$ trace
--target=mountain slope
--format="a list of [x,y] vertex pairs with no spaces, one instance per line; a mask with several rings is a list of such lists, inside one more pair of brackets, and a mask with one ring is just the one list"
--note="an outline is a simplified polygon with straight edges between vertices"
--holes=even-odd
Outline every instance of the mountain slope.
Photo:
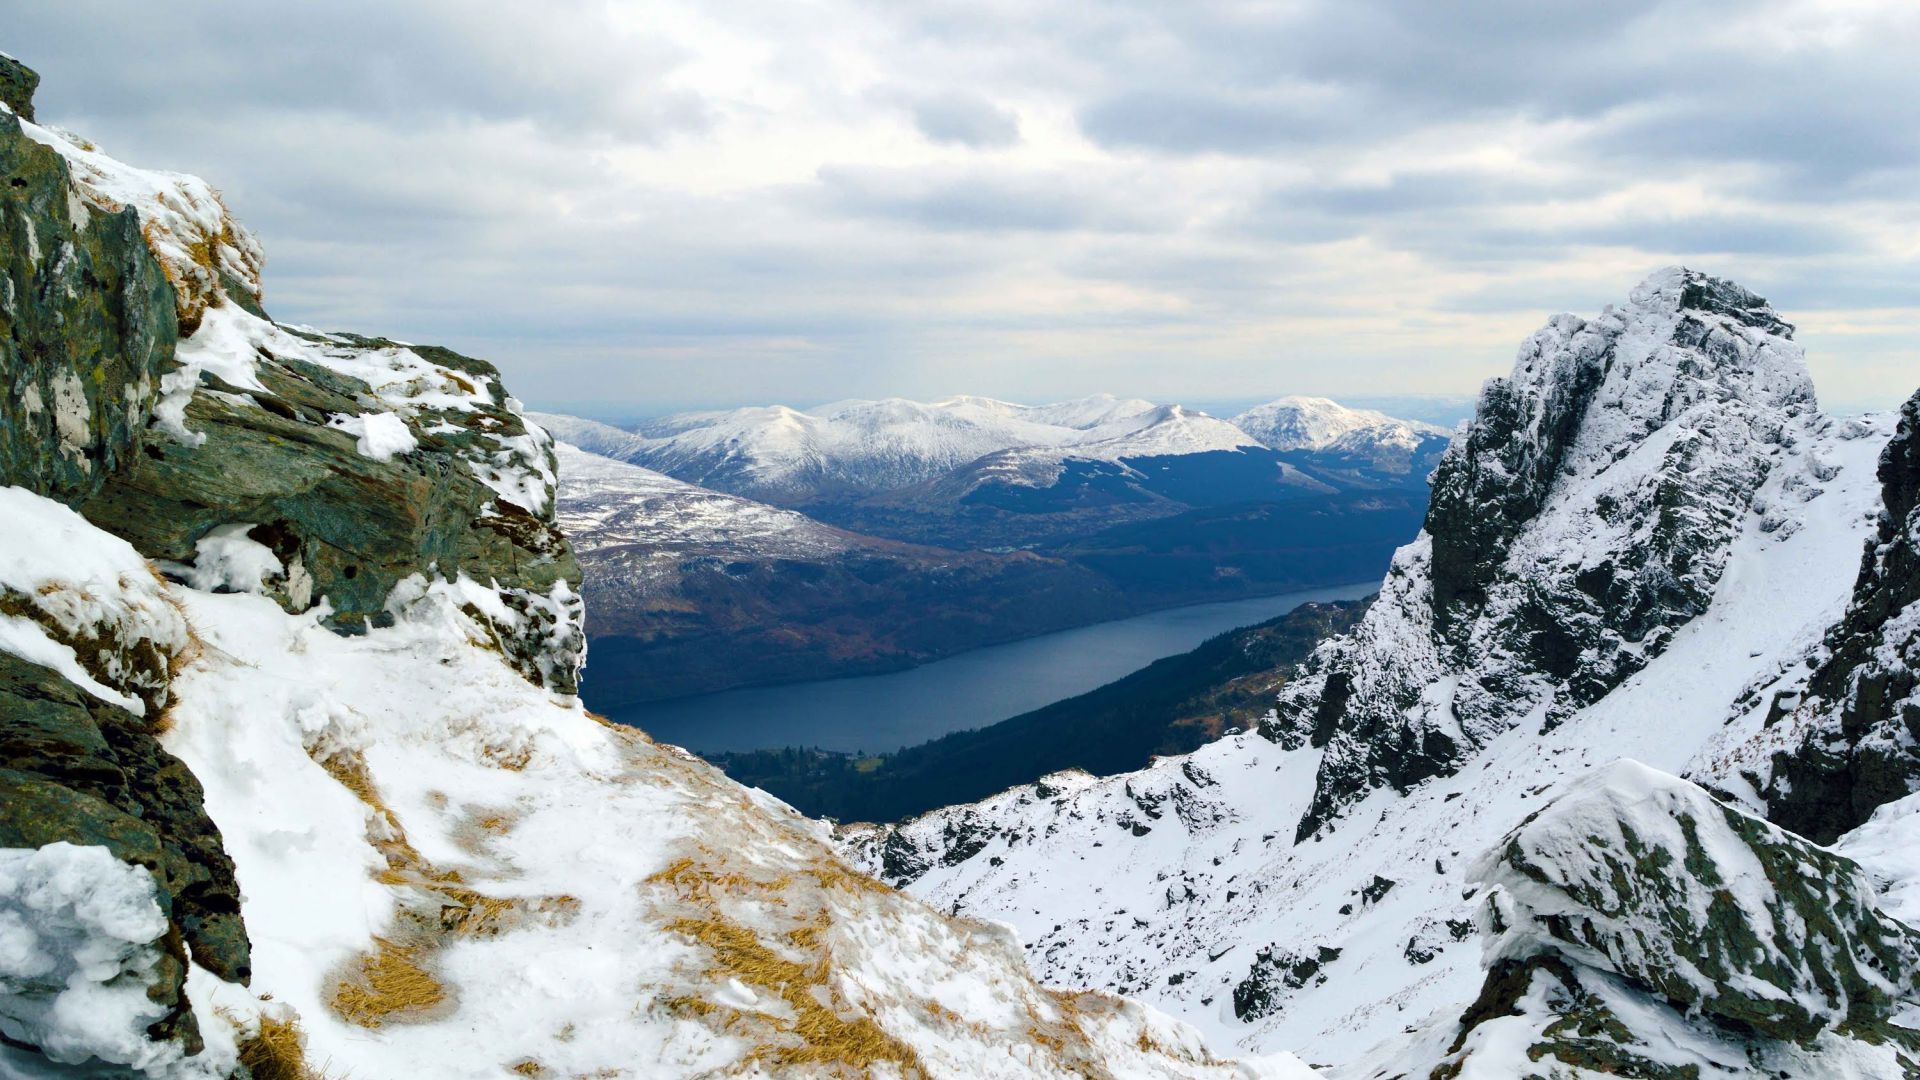
[[1902,408],[1898,430],[1877,465],[1883,503],[1877,531],[1867,540],[1851,603],[1844,618],[1797,663],[1763,674],[1741,702],[1744,722],[1731,729],[1729,754],[1707,774],[1712,780],[1751,796],[1771,820],[1824,843],[1865,822],[1876,807],[1920,789],[1920,756],[1913,747],[1920,732],[1920,393]]
[[[0,548],[0,1036],[0,1073],[29,1077],[605,1076],[1288,1077],[1300,1071],[1285,1060],[1242,1065],[1214,1061],[1188,1027],[1113,997],[1041,988],[1004,929],[950,918],[846,869],[811,822],[673,749],[592,719],[573,695],[582,651],[572,552],[553,529],[553,454],[544,432],[525,424],[491,366],[444,350],[278,326],[259,307],[256,251],[199,180],[131,170],[78,141],[29,123],[17,93],[0,116],[0,158],[33,166],[0,202],[9,248],[9,323],[0,356],[9,386],[52,389],[0,398],[0,495],[10,523]],[[95,339],[144,342],[112,380],[91,378]],[[126,318],[64,322],[69,300],[86,309],[138,308]],[[0,89],[34,82],[0,57]],[[74,268],[84,246],[114,273]]]
[[[1475,423],[1447,454],[1426,534],[1398,555],[1380,596],[1353,634],[1327,644],[1286,688],[1263,727],[1130,774],[1101,779],[1062,777],[846,840],[862,863],[949,910],[1004,920],[1018,927],[1043,978],[1091,983],[1140,995],[1246,1049],[1288,1048],[1343,1075],[1403,1075],[1411,1052],[1429,1069],[1465,1067],[1441,1061],[1487,981],[1476,939],[1484,884],[1473,864],[1561,783],[1627,756],[1672,775],[1703,767],[1719,751],[1726,717],[1756,675],[1795,664],[1841,615],[1881,500],[1874,466],[1892,430],[1885,417],[1858,424],[1819,417],[1787,328],[1742,290],[1687,271],[1653,276],[1626,308],[1589,323],[1562,315],[1523,349],[1513,377],[1489,384]],[[1409,1024],[1430,1040],[1409,1049]],[[1481,528],[1477,543],[1453,529]]]

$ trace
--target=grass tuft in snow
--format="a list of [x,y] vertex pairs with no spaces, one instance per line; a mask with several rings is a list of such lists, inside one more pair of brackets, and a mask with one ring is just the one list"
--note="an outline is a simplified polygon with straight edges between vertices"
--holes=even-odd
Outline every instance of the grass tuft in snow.
[[711,1021],[717,1016],[722,1027],[749,1038],[761,1038],[747,1058],[777,1071],[802,1066],[841,1066],[861,1075],[871,1075],[874,1064],[889,1063],[906,1076],[927,1075],[916,1050],[840,999],[824,922],[805,923],[783,934],[771,933],[772,943],[750,928],[727,918],[715,902],[716,895],[764,891],[775,903],[792,882],[786,874],[763,880],[735,872],[717,873],[684,856],[649,878],[649,883],[667,886],[688,904],[687,913],[669,922],[666,928],[703,946],[712,960],[707,975],[720,982],[730,978],[785,1003],[785,1017],[694,997],[677,997],[664,1002],[669,1010]]
[[[368,840],[388,865],[374,874],[375,880],[404,891],[396,918],[404,940],[376,937],[374,951],[360,955],[338,977],[328,1003],[335,1013],[351,1023],[374,1029],[392,1020],[424,1018],[449,998],[447,992],[426,966],[445,937],[492,937],[530,922],[556,926],[573,919],[581,906],[574,896],[496,897],[467,887],[459,870],[435,867],[409,840],[403,825],[381,796],[362,757],[353,752],[335,752],[319,764],[370,810]],[[495,814],[487,831],[496,834],[511,828],[512,818]]]
[[258,1020],[258,1029],[252,1036],[240,1042],[238,1049],[240,1061],[250,1072],[254,1080],[330,1080],[328,1073],[308,1063],[306,1038],[296,1018],[290,1013],[284,1016],[262,1013]]
[[[754,931],[714,914],[676,919],[667,928],[701,943],[712,955],[715,970],[756,989],[767,990],[786,1003],[794,1015],[791,1022],[756,1016],[787,1037],[769,1040],[755,1047],[750,1057],[776,1069],[804,1065],[843,1065],[867,1073],[876,1063],[892,1063],[910,1075],[925,1075],[918,1055],[910,1046],[884,1031],[870,1018],[823,1004],[821,998],[832,994],[832,965],[827,953],[810,955],[789,937],[789,944],[802,960],[766,945]],[[716,1006],[693,1010],[704,1015],[732,1007]]]
[[432,1012],[447,999],[446,989],[421,963],[425,949],[422,945],[400,943],[384,937],[374,937],[374,950],[356,957],[334,987],[327,1004],[345,1021],[369,1029],[377,1029],[390,1021],[416,1018]]

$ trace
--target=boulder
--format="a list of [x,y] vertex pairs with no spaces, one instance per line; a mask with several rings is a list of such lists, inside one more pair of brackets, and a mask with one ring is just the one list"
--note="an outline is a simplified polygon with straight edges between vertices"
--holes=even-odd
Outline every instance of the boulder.
[[1798,1044],[1809,1044],[1824,1031],[1885,1032],[1901,1006],[1920,998],[1920,933],[1883,912],[1869,875],[1855,862],[1715,800],[1701,788],[1627,759],[1590,773],[1525,821],[1472,869],[1486,893],[1489,968],[1551,957],[1572,968],[1603,973],[1665,1005],[1739,1036]]

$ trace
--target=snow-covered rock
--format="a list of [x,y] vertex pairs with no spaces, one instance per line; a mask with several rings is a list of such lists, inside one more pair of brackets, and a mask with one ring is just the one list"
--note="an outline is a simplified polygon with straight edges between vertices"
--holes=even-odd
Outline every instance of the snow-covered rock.
[[1485,854],[1469,872],[1484,896],[1486,984],[1457,1023],[1442,1022],[1357,1075],[1513,1076],[1554,1069],[1637,1076],[1897,1076],[1913,1069],[1920,1033],[1908,1026],[1920,987],[1920,933],[1885,912],[1867,871],[1854,862],[1717,801],[1691,783],[1623,759],[1577,780]]
[[1691,271],[1669,268],[1636,287],[1626,308],[1608,309],[1593,321],[1559,315],[1524,345],[1512,375],[1486,385],[1476,418],[1449,447],[1436,472],[1426,529],[1396,560],[1381,599],[1352,638],[1331,643],[1315,658],[1313,676],[1290,685],[1264,734],[1285,744],[1325,747],[1314,799],[1298,828],[1309,836],[1380,785],[1400,789],[1453,771],[1502,732],[1524,723],[1555,725],[1600,698],[1667,648],[1675,629],[1707,610],[1760,487],[1775,470],[1811,470],[1780,496],[1778,530],[1795,528],[1796,504],[1818,490],[1819,460],[1803,456],[1824,425],[1793,329],[1750,292]]
[[181,960],[164,937],[171,927],[149,872],[122,861],[103,847],[56,842],[34,849],[0,848],[0,1031],[9,1043],[0,1049],[0,1071],[10,1076],[44,1075],[22,1048],[37,1049],[46,1061],[69,1066],[118,1066],[127,1073],[150,1077],[219,1078],[236,1065],[231,1046],[194,1054],[182,1043],[154,1038],[154,1031],[173,1028],[180,1005],[171,984],[180,976]]
[[258,307],[265,254],[253,236],[232,217],[214,187],[196,176],[134,167],[110,157],[95,144],[71,132],[22,120],[21,129],[28,137],[57,151],[66,162],[74,200],[74,218],[83,220],[90,213],[116,214],[129,207],[138,212],[141,232],[174,289],[180,335],[192,334],[204,312],[229,300]]
[[96,698],[152,720],[168,705],[170,670],[190,643],[190,630],[145,558],[124,541],[103,533],[71,509],[18,487],[0,487],[0,519],[8,523],[0,533],[0,649],[55,671]]

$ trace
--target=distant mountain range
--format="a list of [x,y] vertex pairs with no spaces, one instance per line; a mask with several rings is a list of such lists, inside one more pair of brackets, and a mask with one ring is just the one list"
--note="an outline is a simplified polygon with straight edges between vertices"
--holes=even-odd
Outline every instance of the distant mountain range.
[[898,669],[970,648],[1158,608],[1365,580],[1381,573],[1393,548],[1416,533],[1425,507],[1425,478],[1448,440],[1441,428],[1315,398],[1283,397],[1226,421],[1179,405],[1101,395],[1035,407],[967,396],[933,402],[847,401],[805,410],[773,406],[671,415],[628,430],[574,417],[532,414],[560,440],[559,521],[577,544],[592,599],[595,672],[589,695],[602,709],[742,685]]
[[955,475],[969,476],[968,493],[985,484],[1045,488],[1056,485],[1069,463],[1113,463],[1204,454],[1338,450],[1353,455],[1405,458],[1398,468],[1383,463],[1382,471],[1404,474],[1415,465],[1414,452],[1444,446],[1446,429],[1312,397],[1285,397],[1225,420],[1177,405],[1099,395],[1038,407],[964,395],[926,404],[902,399],[844,401],[805,410],[778,405],[670,415],[625,429],[559,414],[532,414],[559,438],[595,454],[646,467],[693,484],[786,506],[892,493]]

